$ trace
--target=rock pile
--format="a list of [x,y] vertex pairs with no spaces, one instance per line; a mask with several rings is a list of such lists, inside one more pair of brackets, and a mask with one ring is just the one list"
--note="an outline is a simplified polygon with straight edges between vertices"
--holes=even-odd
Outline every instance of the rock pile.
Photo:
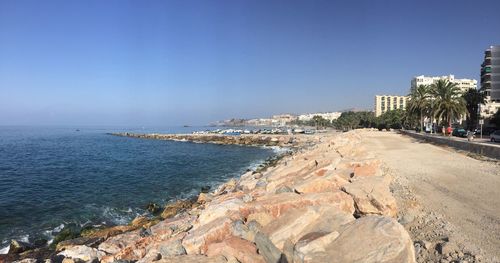
[[263,146],[291,146],[298,145],[298,142],[293,139],[298,136],[286,135],[268,135],[246,134],[236,136],[216,134],[146,134],[124,133],[111,133],[111,135],[147,139],[169,140],[178,141],[187,141],[199,143],[211,143],[228,145],[235,144],[240,145]]
[[[356,131],[339,135],[329,134],[309,136],[309,141],[314,141],[314,145],[279,160],[276,165],[260,172],[250,171],[241,176],[240,180],[232,180],[211,192],[201,193],[196,203],[177,202],[169,206],[161,213],[163,220],[155,224],[140,219],[134,221],[142,226],[129,231],[106,236],[99,242],[86,245],[81,242],[67,242],[58,253],[67,262],[243,262],[415,262],[414,245],[407,232],[395,219],[397,207],[389,189],[391,179],[382,172],[381,164],[367,153],[358,142],[360,138]],[[104,236],[94,234],[90,239]]]

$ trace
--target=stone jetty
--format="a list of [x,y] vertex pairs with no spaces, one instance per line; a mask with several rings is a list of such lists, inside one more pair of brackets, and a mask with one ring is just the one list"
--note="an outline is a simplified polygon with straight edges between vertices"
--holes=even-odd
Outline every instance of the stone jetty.
[[231,180],[210,192],[200,193],[196,200],[179,200],[166,205],[158,219],[139,217],[128,225],[90,231],[77,238],[60,242],[57,247],[57,257],[65,262],[237,262],[367,262],[416,262],[413,243],[404,227],[395,218],[397,211],[396,202],[389,188],[391,178],[384,173],[383,164],[362,148],[358,131],[346,133],[330,133],[311,135],[285,136],[264,136],[260,135],[238,136],[199,135],[141,135],[123,134],[119,135],[143,138],[221,143],[226,144],[296,146],[295,151],[265,169],[247,172],[239,178]]
[[275,135],[253,134],[244,134],[235,136],[231,135],[213,134],[148,134],[126,133],[110,133],[111,135],[147,139],[167,140],[178,141],[186,141],[198,143],[210,143],[226,145],[237,145],[260,146],[297,146],[302,144],[299,139],[304,137],[303,136],[289,135]]

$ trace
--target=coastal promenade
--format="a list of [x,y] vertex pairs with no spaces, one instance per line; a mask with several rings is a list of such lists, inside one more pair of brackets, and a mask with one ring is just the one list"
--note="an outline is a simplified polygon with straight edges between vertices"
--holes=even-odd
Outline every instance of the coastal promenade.
[[[362,140],[367,150],[371,152],[386,165],[388,174],[393,174],[395,186],[394,191],[400,210],[402,221],[414,240],[425,240],[434,244],[444,239],[450,241],[449,252],[456,251],[463,254],[476,254],[478,258],[482,258],[482,262],[500,262],[500,162],[489,159],[485,160],[479,156],[469,157],[467,152],[460,152],[452,148],[426,143],[421,140],[392,132],[364,131]],[[429,256],[428,250],[421,246],[417,251],[417,257],[425,258]],[[457,140],[445,138],[447,140]]]
[[413,131],[407,130],[403,130],[405,131],[400,131],[401,133],[414,138],[437,144],[452,147],[456,149],[500,160],[500,143],[490,141],[488,136],[483,136],[483,138],[475,138],[469,142],[467,138],[463,138],[452,136],[445,136],[434,134],[421,133],[417,133]]
[[[46,258],[62,258],[67,262],[85,261],[122,262],[416,262],[414,244],[407,230],[399,223],[397,201],[391,193],[390,186],[393,178],[383,170],[384,165],[361,145],[362,131],[353,131],[346,133],[328,133],[312,135],[270,136],[248,136],[245,140],[256,141],[264,139],[272,145],[292,146],[293,152],[284,155],[274,161],[231,180],[212,191],[203,191],[193,199],[173,201],[158,209],[154,216],[139,216],[127,225],[104,228],[88,229],[76,238],[60,241],[56,246],[56,250]],[[39,258],[35,252],[28,250],[10,257]],[[238,136],[228,136],[222,141],[234,142]],[[200,136],[195,139],[184,138],[180,141],[200,141]],[[446,245],[445,240],[433,245]],[[130,137],[150,138],[154,136],[135,136]],[[262,145],[248,142],[243,145]],[[469,259],[469,255],[457,258]],[[216,143],[224,144],[218,138]]]

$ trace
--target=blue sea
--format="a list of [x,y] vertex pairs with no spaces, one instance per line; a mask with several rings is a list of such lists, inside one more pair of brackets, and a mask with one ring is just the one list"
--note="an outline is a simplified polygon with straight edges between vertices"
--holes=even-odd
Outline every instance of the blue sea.
[[126,224],[136,216],[146,213],[145,208],[150,201],[162,204],[180,198],[186,198],[197,194],[203,186],[215,186],[233,177],[237,177],[248,169],[257,166],[276,153],[275,149],[267,148],[192,143],[131,138],[108,135],[108,132],[129,132],[148,133],[152,132],[175,133],[184,133],[203,128],[177,128],[173,127],[161,128],[133,128],[121,127],[115,128],[87,127],[0,127],[0,248],[4,254],[12,238],[31,242],[41,238],[50,240],[68,224],[87,225],[107,225]]

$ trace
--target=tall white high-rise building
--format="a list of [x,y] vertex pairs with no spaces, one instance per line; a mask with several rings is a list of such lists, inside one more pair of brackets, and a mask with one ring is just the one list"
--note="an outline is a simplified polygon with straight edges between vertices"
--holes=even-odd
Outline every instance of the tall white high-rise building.
[[422,75],[414,77],[411,81],[411,88],[412,90],[416,88],[417,86],[422,85],[430,85],[438,81],[439,80],[447,80],[452,83],[456,83],[463,93],[472,88],[477,89],[477,80],[473,79],[457,79],[454,75],[442,76],[427,76]]
[[486,97],[486,105],[480,105],[480,114],[482,118],[489,118],[493,116],[500,108],[500,46],[489,46],[491,47],[485,50],[484,60],[481,66],[481,90],[485,93]]
[[409,98],[406,96],[384,95],[376,95],[375,98],[375,102],[374,106],[375,116],[377,117],[388,111],[394,110],[397,109],[406,109],[407,102]]

